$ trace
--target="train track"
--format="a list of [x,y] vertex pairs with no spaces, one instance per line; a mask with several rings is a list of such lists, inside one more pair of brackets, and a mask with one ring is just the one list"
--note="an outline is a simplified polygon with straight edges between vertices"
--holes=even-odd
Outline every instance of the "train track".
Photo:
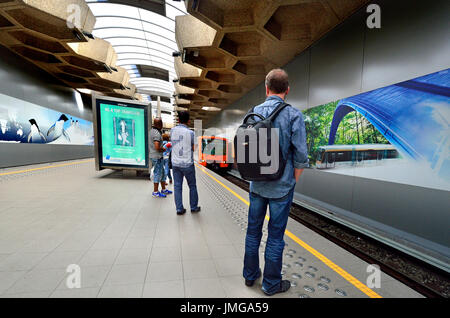
[[[389,246],[336,222],[300,206],[294,203],[290,213],[291,218],[307,227],[322,236],[362,259],[370,264],[377,264],[383,272],[393,277],[428,298],[450,298],[450,275],[444,271],[420,260],[395,249]],[[228,173],[222,174],[224,178],[243,189],[249,192],[249,183],[234,175]]]

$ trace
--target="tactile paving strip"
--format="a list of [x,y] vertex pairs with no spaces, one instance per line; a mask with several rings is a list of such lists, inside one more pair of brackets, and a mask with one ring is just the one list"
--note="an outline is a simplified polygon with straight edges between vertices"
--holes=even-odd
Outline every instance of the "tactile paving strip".
[[[342,298],[348,295],[347,288],[333,288],[331,276],[336,275],[333,271],[324,265],[319,263],[312,255],[301,247],[288,237],[284,236],[286,244],[283,257],[282,274],[284,279],[290,280],[291,284],[291,288],[289,292],[289,296],[302,298],[337,297]],[[236,198],[232,193],[221,187],[211,178],[202,172],[198,172],[198,177],[211,193],[230,215],[242,231],[246,231],[248,222],[248,206]],[[267,231],[267,220],[263,230],[263,234],[261,244],[261,254],[264,255],[264,249],[268,234]]]
[[8,168],[0,169],[0,182],[5,182],[9,181],[37,175],[52,175],[60,173],[69,169],[79,168],[79,166],[91,162],[88,160],[75,160],[71,161],[66,161],[57,163],[47,164],[43,164],[28,166],[22,168]]

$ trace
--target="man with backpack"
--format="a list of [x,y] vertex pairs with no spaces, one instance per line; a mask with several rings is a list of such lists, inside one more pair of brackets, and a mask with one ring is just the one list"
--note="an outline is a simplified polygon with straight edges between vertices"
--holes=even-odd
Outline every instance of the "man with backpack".
[[[243,275],[247,286],[252,286],[261,275],[261,270],[259,266],[259,248],[262,235],[262,229],[268,205],[270,210],[270,218],[268,226],[268,236],[265,252],[265,263],[262,290],[267,295],[285,292],[290,288],[290,282],[281,277],[283,251],[285,244],[283,239],[291,206],[293,201],[294,189],[303,171],[309,164],[307,152],[305,126],[302,114],[299,110],[283,102],[290,91],[287,72],[280,69],[274,69],[268,74],[265,81],[267,98],[264,103],[253,108],[247,115],[243,125],[239,128],[235,141],[236,157],[238,168],[243,178],[252,181],[250,185],[250,203],[247,234],[246,238]],[[246,147],[252,146],[252,142],[241,136],[249,133],[258,134],[258,141],[253,140],[253,145],[259,151],[244,150],[240,152],[239,146]],[[264,170],[270,163],[260,161],[269,155],[278,158],[274,170]],[[251,160],[252,155],[258,157]]]

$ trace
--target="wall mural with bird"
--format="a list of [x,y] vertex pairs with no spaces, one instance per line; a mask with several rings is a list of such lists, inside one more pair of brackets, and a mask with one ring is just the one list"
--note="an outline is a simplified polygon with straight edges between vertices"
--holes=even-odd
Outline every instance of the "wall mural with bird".
[[45,144],[84,145],[94,145],[94,139],[93,126],[92,122],[75,117],[67,113],[63,113],[36,105],[7,95],[0,94],[0,143],[22,143]]

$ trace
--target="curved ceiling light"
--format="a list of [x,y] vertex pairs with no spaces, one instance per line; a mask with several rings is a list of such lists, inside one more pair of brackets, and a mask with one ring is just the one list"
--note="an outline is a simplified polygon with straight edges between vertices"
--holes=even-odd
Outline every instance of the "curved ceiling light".
[[[138,90],[159,92],[172,97],[174,90],[173,81],[176,77],[172,52],[177,50],[177,45],[175,39],[175,16],[187,14],[183,2],[172,2],[161,0],[148,0],[144,1],[138,0],[93,0],[87,2],[97,20],[93,34],[95,36],[104,39],[112,44],[118,56],[117,65],[126,68],[130,75],[130,83],[135,84]],[[157,76],[147,77],[140,67],[144,67],[166,70],[168,75],[167,82]],[[152,100],[149,95],[143,94],[147,100]]]

